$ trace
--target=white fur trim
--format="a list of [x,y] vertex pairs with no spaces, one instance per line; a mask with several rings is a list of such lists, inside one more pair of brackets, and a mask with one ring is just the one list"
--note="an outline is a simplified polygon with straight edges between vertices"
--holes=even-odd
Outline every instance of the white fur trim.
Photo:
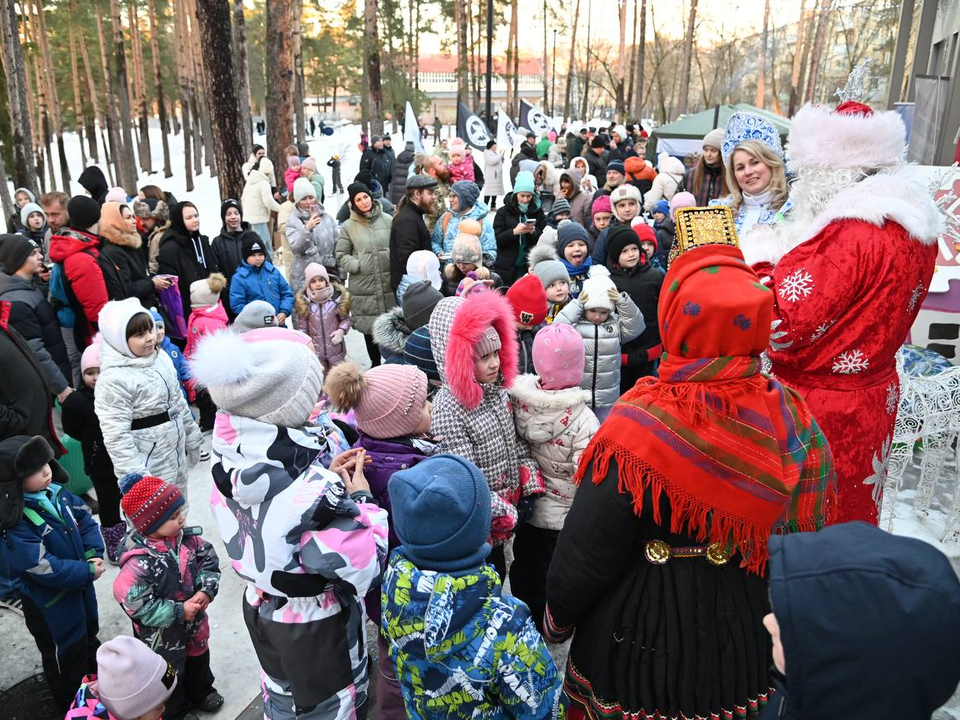
[[200,387],[220,387],[244,382],[257,371],[249,344],[237,333],[230,330],[222,330],[202,338],[193,357],[189,362],[190,372]]
[[812,218],[805,214],[801,206],[797,206],[787,222],[762,232],[758,229],[751,234],[744,250],[745,260],[751,265],[762,261],[777,262],[789,251],[817,235],[832,222],[847,219],[861,220],[881,228],[887,220],[900,224],[914,240],[923,244],[933,244],[944,231],[943,217],[923,182],[908,167],[891,172],[882,172],[868,177],[852,186],[840,190],[818,215]]
[[891,111],[876,112],[868,117],[858,115],[842,115],[825,106],[806,105],[798,111],[792,121],[786,151],[787,165],[789,172],[797,172],[806,166],[859,169],[893,168],[903,163],[906,148],[904,123],[898,113]]
[[508,392],[521,403],[526,405],[540,412],[552,410],[557,411],[589,402],[591,398],[591,391],[576,387],[552,391],[546,391],[539,387],[539,377],[534,374],[522,374],[517,377]]

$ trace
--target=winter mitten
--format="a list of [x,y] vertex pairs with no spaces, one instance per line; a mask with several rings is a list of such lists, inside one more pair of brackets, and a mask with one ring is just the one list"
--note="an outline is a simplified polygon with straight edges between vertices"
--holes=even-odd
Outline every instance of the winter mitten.
[[581,291],[576,299],[581,303],[584,308],[589,301],[589,295],[585,292]]
[[331,335],[331,342],[337,345],[342,344],[344,337],[344,331],[341,329],[336,329]]
[[614,304],[618,304],[621,299],[621,296],[617,289],[613,287],[608,289],[607,294],[610,299]]

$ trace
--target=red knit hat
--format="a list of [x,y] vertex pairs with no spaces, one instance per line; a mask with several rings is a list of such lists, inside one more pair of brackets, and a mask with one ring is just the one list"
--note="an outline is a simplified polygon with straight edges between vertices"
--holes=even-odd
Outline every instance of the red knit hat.
[[154,476],[143,476],[135,473],[124,476],[119,482],[122,497],[121,508],[137,530],[145,535],[155,532],[180,509],[185,505],[184,500],[178,488]]
[[537,275],[529,274],[524,276],[512,285],[506,294],[514,313],[514,319],[521,324],[535,326],[544,323],[548,310],[548,301],[542,284]]

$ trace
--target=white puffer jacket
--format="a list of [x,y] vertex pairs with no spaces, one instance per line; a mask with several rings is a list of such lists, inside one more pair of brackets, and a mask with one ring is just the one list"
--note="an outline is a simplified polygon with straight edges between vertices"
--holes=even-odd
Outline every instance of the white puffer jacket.
[[670,201],[678,190],[683,180],[686,170],[682,162],[677,158],[666,153],[661,153],[658,158],[658,173],[652,184],[651,188],[644,196],[644,209],[651,213],[653,208],[661,199]]
[[270,177],[273,173],[272,166],[267,159],[263,158],[260,165],[260,169],[250,169],[245,176],[246,182],[242,192],[241,199],[244,220],[252,224],[258,224],[267,223],[270,218],[270,213],[279,211],[279,204],[273,197]]
[[[188,454],[201,447],[202,435],[183,395],[174,366],[168,355],[161,348],[146,357],[135,357],[129,351],[125,336],[127,323],[133,315],[144,310],[135,298],[108,303],[101,312],[99,326],[104,339],[101,345],[101,372],[96,386],[95,408],[108,452],[118,479],[128,473],[151,474],[172,483],[187,477],[189,469]],[[171,420],[151,427],[131,430],[132,420],[158,415],[168,411]],[[126,352],[118,351],[117,347],[125,348]]]
[[514,415],[518,435],[528,442],[532,455],[539,465],[546,485],[546,494],[537,499],[531,524],[536,527],[557,531],[561,530],[577,489],[573,481],[581,455],[599,428],[599,421],[587,405],[591,393],[578,387],[553,391],[544,390],[539,387],[539,379],[536,375],[525,374],[517,377],[509,393],[514,401]]
[[621,346],[639,336],[645,329],[644,318],[635,303],[624,293],[620,293],[615,310],[604,324],[595,325],[585,319],[583,305],[576,299],[570,301],[558,314],[555,321],[572,325],[584,339],[586,359],[584,376],[580,387],[590,392],[588,406],[595,410],[612,406],[620,395]]

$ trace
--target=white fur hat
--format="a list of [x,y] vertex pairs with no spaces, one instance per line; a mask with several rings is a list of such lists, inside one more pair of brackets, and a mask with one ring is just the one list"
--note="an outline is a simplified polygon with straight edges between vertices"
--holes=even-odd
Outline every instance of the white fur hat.
[[609,289],[616,287],[610,276],[609,272],[603,265],[593,265],[588,272],[588,277],[583,283],[581,293],[587,295],[587,300],[583,304],[584,310],[597,309],[606,309],[612,313],[615,309],[615,305],[608,295]]
[[792,122],[786,150],[788,172],[797,172],[805,167],[870,170],[896,167],[903,163],[906,148],[904,124],[899,114],[893,111],[874,112],[867,106],[851,102],[842,104],[835,110],[824,106],[806,105],[798,111]]

